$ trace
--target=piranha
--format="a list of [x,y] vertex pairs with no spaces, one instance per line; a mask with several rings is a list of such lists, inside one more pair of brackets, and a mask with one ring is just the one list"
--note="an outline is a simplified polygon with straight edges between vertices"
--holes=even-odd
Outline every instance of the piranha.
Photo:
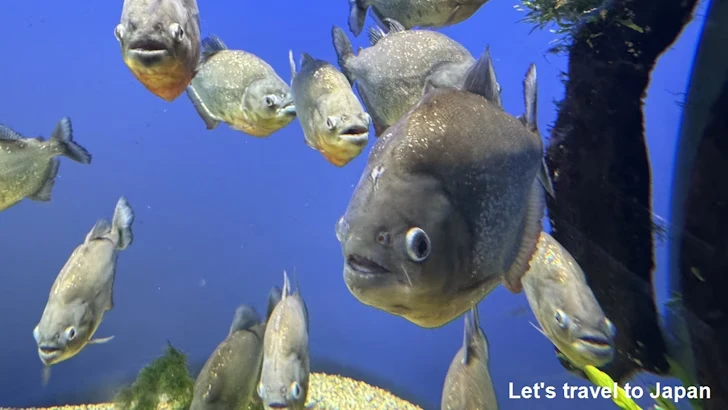
[[215,129],[221,122],[225,122],[232,128],[256,137],[267,137],[291,123],[296,116],[296,110],[289,86],[283,81],[269,64],[253,54],[240,50],[229,50],[219,37],[211,35],[202,41],[203,52],[198,72],[187,89],[187,94],[196,110],[205,123],[207,130]]
[[114,34],[120,44],[123,60],[135,77],[153,94],[169,102],[179,97],[189,84],[195,74],[200,55],[200,24],[198,7],[196,0],[124,0],[120,23],[115,27]]
[[126,249],[133,242],[132,224],[134,220],[134,213],[125,197],[121,197],[117,202],[111,223],[106,220],[99,220],[86,236],[85,241],[75,249],[59,273],[51,288],[46,306],[39,322],[33,330],[33,335],[37,345],[40,359],[44,365],[43,382],[47,384],[50,374],[50,366],[74,357],[87,345],[105,343],[114,337],[93,338],[106,312],[114,308],[113,291],[119,251]]
[[295,410],[302,410],[308,408],[305,404],[308,394],[310,365],[308,339],[308,313],[305,303],[297,289],[294,293],[286,271],[280,300],[274,307],[266,326],[264,340],[264,355],[260,380],[257,391],[266,409],[276,409],[285,408]]
[[502,283],[514,294],[522,291],[520,280],[527,270],[541,231],[544,208],[543,188],[538,177],[542,167],[543,143],[536,126],[536,69],[531,64],[524,81],[526,108],[525,123],[503,110],[490,54],[487,48],[482,56],[467,72],[460,87],[432,88],[409,112],[388,129],[372,148],[366,167],[355,189],[345,212],[336,225],[336,235],[341,244],[344,261],[344,280],[350,292],[362,303],[402,317],[419,326],[429,328],[440,327],[465,313]]
[[484,4],[489,0],[349,0],[350,13],[348,23],[351,32],[356,36],[360,34],[363,28],[366,17],[367,10],[371,7],[373,13],[381,20],[388,18],[393,19],[401,23],[403,27],[410,29],[414,27],[422,27],[439,28],[460,23],[471,17]]
[[82,164],[91,164],[92,157],[85,148],[74,142],[71,122],[69,118],[65,117],[58,122],[49,139],[45,140],[41,138],[26,138],[4,125],[0,125],[0,212],[17,204],[26,198],[31,200],[47,202],[51,200],[52,192],[58,172],[60,164],[59,156],[64,156]]
[[545,335],[572,364],[581,370],[587,365],[601,367],[611,362],[615,356],[614,341],[616,329],[612,322],[606,317],[587,282],[583,271],[571,254],[548,233],[543,232],[530,263],[531,269],[520,279],[532,311],[541,327],[540,332]]
[[236,309],[231,327],[227,336],[217,347],[205,364],[197,378],[194,386],[192,403],[189,410],[217,410],[240,409],[246,408],[255,399],[254,395],[259,378],[263,355],[263,340],[265,329],[265,324],[252,306],[242,305]]
[[319,152],[332,164],[341,167],[347,164],[361,153],[368,141],[370,118],[355,95],[347,78],[332,65],[325,61],[312,58],[308,53],[302,53],[301,70],[297,73],[292,51],[288,51],[291,70],[291,87],[298,118],[303,130],[306,144]]
[[463,344],[451,362],[445,381],[441,401],[441,410],[471,410],[475,409],[490,410],[495,410],[499,408],[489,369],[489,345],[486,336],[480,327],[477,305],[465,314],[465,323]]
[[341,71],[357,89],[367,112],[371,115],[374,125],[375,135],[379,136],[419,101],[425,91],[434,88],[455,86],[460,83],[465,73],[473,64],[475,60],[468,50],[460,44],[441,33],[429,30],[405,30],[397,21],[385,19],[390,31],[386,34],[377,28],[369,29],[371,47],[359,50],[358,56],[354,54],[351,43],[342,29],[334,25],[332,31],[333,41]]

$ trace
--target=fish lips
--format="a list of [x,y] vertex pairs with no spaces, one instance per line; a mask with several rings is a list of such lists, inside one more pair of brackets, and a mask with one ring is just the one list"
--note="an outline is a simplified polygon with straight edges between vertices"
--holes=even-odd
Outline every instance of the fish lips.
[[62,349],[60,347],[52,345],[38,345],[38,354],[40,359],[46,366],[54,363],[58,357],[60,357],[62,353]]
[[360,146],[366,145],[368,140],[369,128],[362,125],[353,125],[345,128],[338,136],[345,142]]
[[370,258],[357,254],[349,254],[346,258],[344,270],[344,279],[351,292],[357,295],[361,295],[371,289],[390,286],[396,281],[395,273]]
[[279,115],[288,116],[296,116],[296,107],[292,102],[284,106],[281,106],[278,111]]
[[612,361],[614,357],[614,351],[613,340],[601,335],[586,335],[578,338],[572,343],[573,347],[581,354],[590,356],[594,360],[599,362],[593,364],[596,366],[602,366]]
[[144,65],[149,67],[159,63],[171,55],[167,45],[162,42],[153,40],[140,40],[131,43],[128,48],[127,54]]

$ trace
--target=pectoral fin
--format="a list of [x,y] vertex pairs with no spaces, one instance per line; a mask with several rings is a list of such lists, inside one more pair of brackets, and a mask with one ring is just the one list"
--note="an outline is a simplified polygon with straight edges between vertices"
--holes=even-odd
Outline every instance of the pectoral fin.
[[88,344],[101,344],[106,343],[110,341],[115,337],[113,336],[108,336],[110,337],[100,338],[96,338],[89,340]]

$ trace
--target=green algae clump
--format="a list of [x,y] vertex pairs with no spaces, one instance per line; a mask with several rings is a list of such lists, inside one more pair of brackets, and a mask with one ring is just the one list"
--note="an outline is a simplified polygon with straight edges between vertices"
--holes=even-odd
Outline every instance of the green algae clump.
[[159,357],[142,369],[131,386],[126,387],[119,391],[114,399],[115,409],[134,410],[184,410],[188,409],[192,401],[194,381],[189,372],[187,365],[187,356],[169,343],[163,355]]

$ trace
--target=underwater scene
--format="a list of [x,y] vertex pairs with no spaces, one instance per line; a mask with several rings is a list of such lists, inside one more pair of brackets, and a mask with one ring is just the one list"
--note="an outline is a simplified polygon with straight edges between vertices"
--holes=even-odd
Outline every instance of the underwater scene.
[[0,87],[0,410],[52,409],[207,410],[281,409],[504,410],[561,409],[728,410],[728,50],[728,0],[335,0],[268,2],[217,0],[131,0],[95,1],[0,1]]

